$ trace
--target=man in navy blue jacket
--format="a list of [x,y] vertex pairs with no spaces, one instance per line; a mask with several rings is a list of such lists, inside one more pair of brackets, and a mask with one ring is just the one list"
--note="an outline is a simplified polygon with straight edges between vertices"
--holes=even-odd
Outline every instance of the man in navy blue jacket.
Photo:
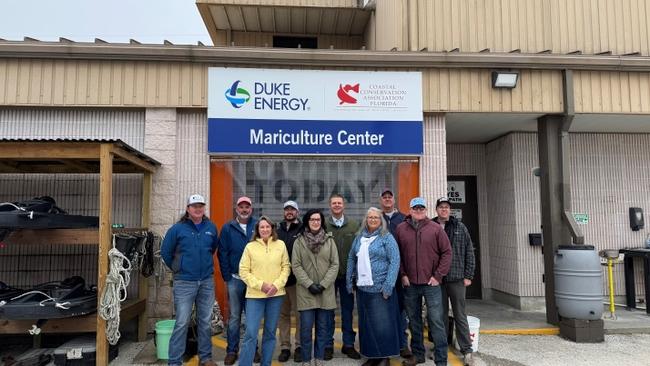
[[182,365],[182,357],[185,351],[187,332],[190,321],[193,305],[196,304],[197,313],[198,347],[198,352],[201,365],[208,366],[216,365],[212,359],[212,349],[210,320],[215,299],[213,273],[213,256],[218,244],[217,228],[205,215],[205,198],[198,194],[193,194],[188,198],[185,215],[167,231],[161,247],[161,256],[166,264],[173,272],[174,282],[173,286],[174,304],[176,316],[175,324],[169,344],[169,365]]
[[[233,365],[238,357],[240,337],[241,314],[245,307],[246,286],[238,274],[240,261],[245,247],[251,239],[256,222],[252,215],[252,202],[250,198],[243,196],[237,200],[235,207],[236,217],[222,227],[219,243],[218,257],[222,276],[227,285],[228,293],[229,315],[227,330],[227,341],[226,356],[224,360],[224,365]],[[255,359],[261,358],[256,354]]]

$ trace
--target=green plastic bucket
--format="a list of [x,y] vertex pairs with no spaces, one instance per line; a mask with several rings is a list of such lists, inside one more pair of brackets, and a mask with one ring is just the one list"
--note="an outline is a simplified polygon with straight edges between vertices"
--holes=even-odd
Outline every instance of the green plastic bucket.
[[175,324],[175,320],[164,320],[156,322],[155,330],[156,334],[155,336],[157,357],[158,359],[167,360],[169,359],[168,351],[169,347],[169,343],[173,329]]

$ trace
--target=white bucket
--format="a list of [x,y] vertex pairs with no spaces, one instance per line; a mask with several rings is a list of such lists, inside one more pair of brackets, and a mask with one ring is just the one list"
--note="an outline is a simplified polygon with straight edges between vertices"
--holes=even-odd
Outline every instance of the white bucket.
[[468,323],[469,327],[469,333],[470,339],[472,343],[472,351],[474,352],[478,352],[479,340],[480,319],[472,316],[467,316]]

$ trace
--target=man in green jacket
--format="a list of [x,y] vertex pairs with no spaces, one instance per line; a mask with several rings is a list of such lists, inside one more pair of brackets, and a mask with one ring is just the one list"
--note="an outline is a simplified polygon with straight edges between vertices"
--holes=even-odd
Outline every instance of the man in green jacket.
[[[342,347],[341,352],[354,360],[362,357],[354,347],[356,334],[353,327],[354,294],[348,294],[346,286],[346,277],[347,261],[348,255],[355,237],[359,229],[359,223],[356,221],[344,216],[345,204],[345,199],[341,194],[335,193],[330,196],[329,203],[331,216],[327,217],[326,222],[326,228],[327,232],[331,233],[335,241],[337,247],[339,260],[339,268],[337,278],[335,282],[335,287],[340,299],[341,307]],[[330,340],[328,345],[325,349],[325,360],[329,360],[333,357],[335,320],[332,317],[330,327]]]

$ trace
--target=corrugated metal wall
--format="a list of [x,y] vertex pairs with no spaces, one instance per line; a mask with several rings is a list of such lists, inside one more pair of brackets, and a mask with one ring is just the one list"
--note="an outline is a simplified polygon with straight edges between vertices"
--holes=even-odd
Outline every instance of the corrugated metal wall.
[[614,54],[628,54],[637,52],[646,56],[650,54],[650,0],[470,0],[377,0],[377,19],[381,27],[377,27],[376,41],[378,50],[389,50],[395,46],[399,50],[419,50],[425,48],[433,52],[450,51],[457,48],[462,52],[478,52],[485,49],[495,52],[508,52],[519,49],[522,53],[536,53],[546,51],[562,54],[578,51],[587,54],[595,54],[610,51]]
[[207,67],[203,64],[194,63],[68,60],[16,59],[0,59],[0,105],[100,106],[162,106],[178,106],[183,107],[206,106],[207,78]]
[[574,76],[574,91],[575,109],[577,113],[650,113],[650,73],[628,72],[607,72],[585,71],[575,71]]
[[[0,105],[44,106],[187,107],[207,107],[207,64],[148,62],[37,60],[0,60]],[[425,112],[453,111],[464,112],[513,112],[554,113],[563,111],[561,72],[544,70],[521,70],[518,88],[510,90],[491,89],[491,70],[471,69],[423,69],[423,107]],[[574,77],[576,113],[650,113],[650,73],[626,72],[576,71]],[[343,48],[337,43],[333,43],[336,48]],[[305,68],[294,64],[293,68]]]
[[[207,107],[207,68],[214,65],[181,63],[102,61],[0,60],[0,105],[48,106],[185,107]],[[466,112],[534,112],[553,113],[562,111],[562,90],[561,75],[558,71],[527,70],[521,71],[519,86],[512,90],[498,90],[491,87],[490,70],[446,69],[423,69],[423,108],[425,112],[453,111]],[[286,68],[306,68],[298,64]],[[590,98],[583,91],[581,98]],[[633,77],[639,79],[644,75],[638,74]],[[599,89],[592,93],[600,93]]]
[[[50,109],[40,110],[23,108],[19,109],[0,109],[0,132],[3,137],[28,138],[102,138],[121,139],[140,151],[144,144],[144,112],[140,110],[114,110]],[[31,285],[48,280],[60,280],[71,275],[83,275],[89,283],[96,283],[96,246],[88,245],[16,246],[5,247],[0,254],[0,268],[5,269],[25,270],[30,272],[3,271],[2,281],[15,286]],[[99,216],[99,175],[81,174],[6,174],[0,176],[0,202],[15,201],[46,195],[53,197],[59,206],[72,214]],[[140,226],[142,194],[142,175],[115,174],[113,189],[113,221],[129,227]],[[130,288],[129,293],[133,293],[134,288]]]
[[207,113],[204,111],[179,111],[177,116],[176,167],[178,185],[177,206],[181,212],[186,205],[186,200],[188,196],[194,193],[199,193],[203,195],[209,203],[210,197],[210,159],[207,153]]
[[534,112],[551,113],[563,111],[562,88],[562,76],[559,71],[539,70],[521,70],[518,85],[515,89],[496,89],[491,87],[491,70],[445,69],[429,69],[423,71],[423,108],[427,111],[440,111],[503,112]]
[[490,271],[490,253],[491,249],[489,240],[488,201],[487,186],[486,181],[487,177],[486,150],[485,145],[481,144],[449,144],[446,146],[447,156],[447,175],[459,175],[476,176],[477,186],[479,230],[479,235],[481,250],[481,280],[483,288],[491,288]]

